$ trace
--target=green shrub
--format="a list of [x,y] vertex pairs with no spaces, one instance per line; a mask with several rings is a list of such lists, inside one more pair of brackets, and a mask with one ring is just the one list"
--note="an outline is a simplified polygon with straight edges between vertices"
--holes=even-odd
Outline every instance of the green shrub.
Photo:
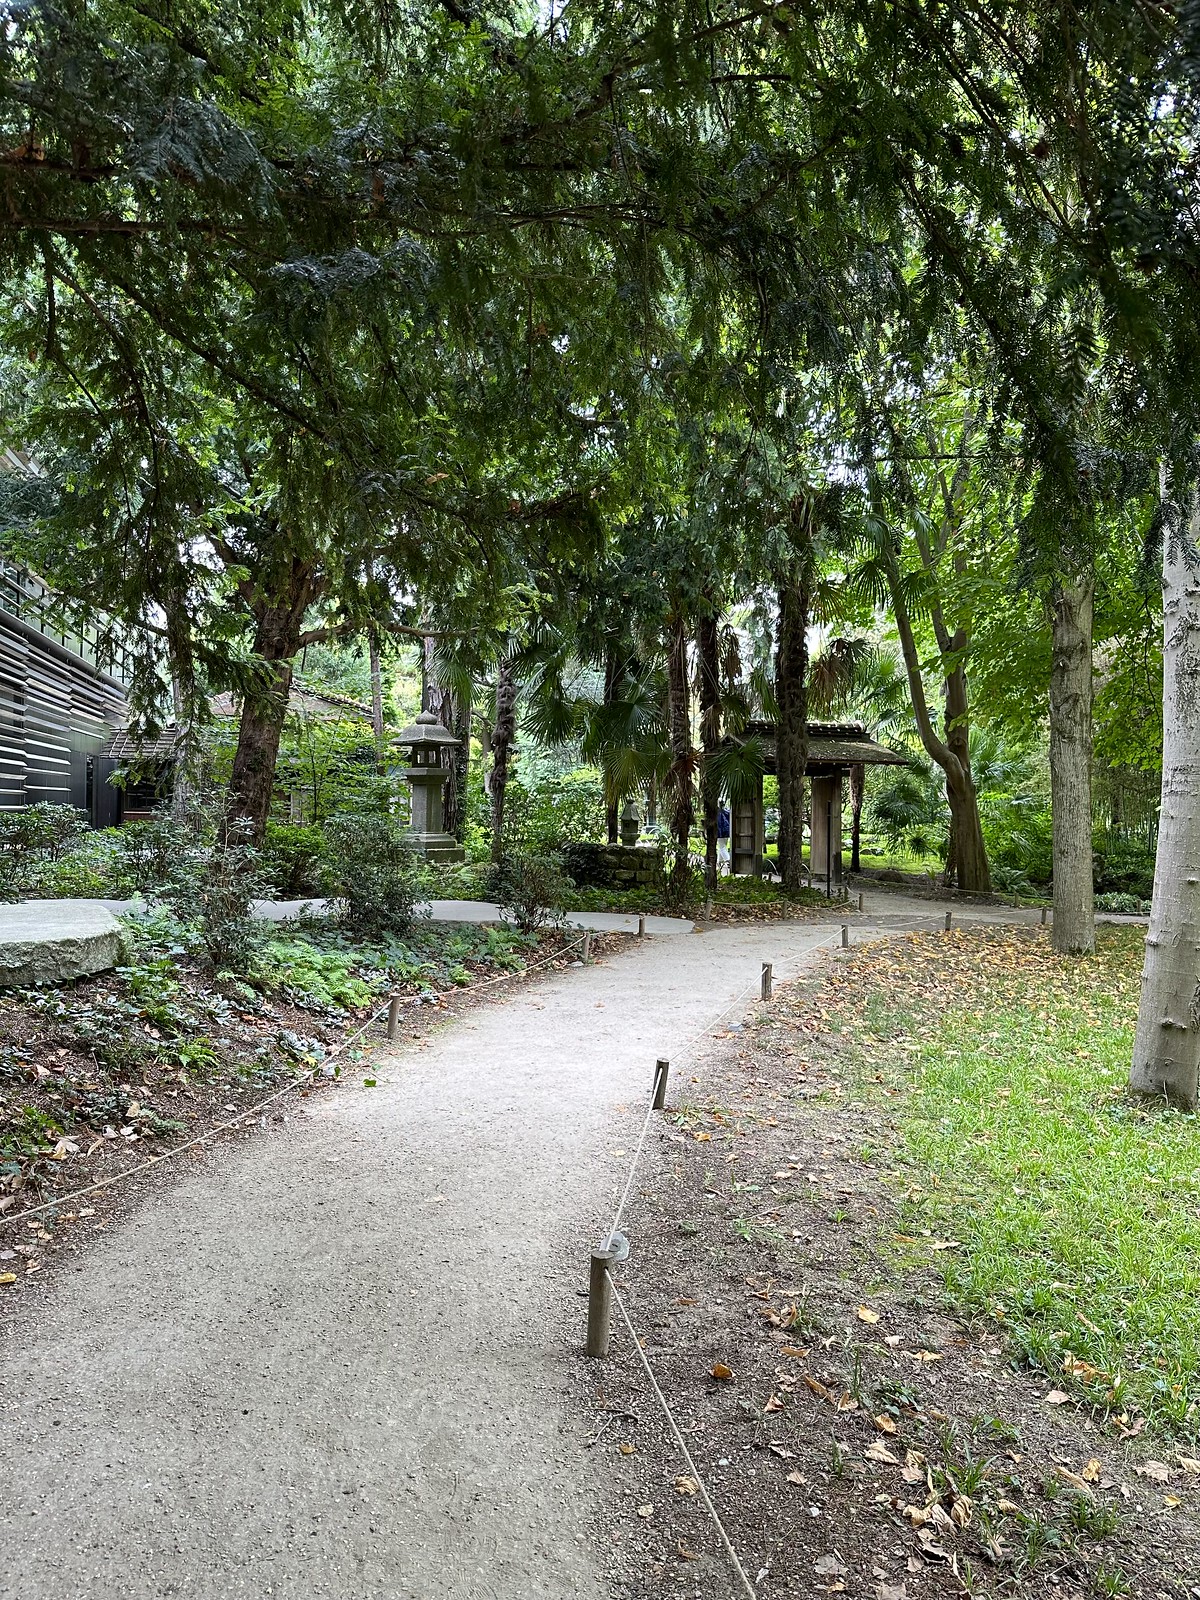
[[249,829],[236,823],[218,832],[211,842],[190,851],[161,893],[183,919],[195,924],[203,951],[214,970],[241,975],[251,970],[264,931],[251,914],[252,902],[266,890],[259,852],[248,844]]
[[1133,894],[1118,892],[1098,893],[1095,898],[1095,906],[1097,910],[1113,914],[1148,915],[1151,907],[1150,901]]
[[1137,840],[1110,839],[1094,852],[1094,884],[1097,892],[1131,894],[1148,901],[1153,894],[1155,855]]
[[176,880],[185,881],[199,864],[200,849],[194,829],[182,825],[167,814],[161,814],[149,820],[126,824],[119,830],[126,874],[132,886],[145,895],[167,899]]
[[345,814],[326,823],[326,880],[334,898],[340,903],[342,919],[355,930],[405,932],[412,923],[419,882],[414,857],[397,823],[387,816]]
[[0,813],[0,898],[11,899],[30,889],[40,869],[48,863],[58,862],[78,844],[87,829],[84,815],[72,807],[40,802],[11,812]]
[[567,899],[573,888],[571,881],[562,871],[558,859],[551,855],[518,850],[510,852],[492,874],[489,897],[524,931],[528,932],[544,926],[562,924]]
[[[998,884],[1015,893],[1031,892],[1033,883],[1047,884],[1051,880],[1053,868],[1053,834],[1051,813],[1040,796],[999,795],[987,797],[981,806],[981,819],[989,861]],[[1024,880],[1024,887],[1017,881]]]
[[262,855],[263,874],[271,889],[282,899],[294,899],[316,894],[320,890],[322,868],[326,853],[325,837],[321,829],[311,825],[281,823],[268,821]]

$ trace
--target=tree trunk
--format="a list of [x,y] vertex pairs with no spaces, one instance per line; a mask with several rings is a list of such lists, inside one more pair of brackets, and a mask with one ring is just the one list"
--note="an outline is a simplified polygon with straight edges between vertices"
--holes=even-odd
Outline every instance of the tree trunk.
[[701,792],[705,846],[705,881],[707,893],[711,896],[716,892],[718,876],[718,845],[717,840],[719,789],[715,768],[717,754],[720,746],[721,710],[718,614],[715,608],[701,616],[697,624],[696,635],[699,689],[700,735],[703,758],[701,773]]
[[[951,818],[948,867],[952,864],[960,889],[982,893],[990,890],[990,875],[975,786],[970,766],[968,704],[965,672],[960,661],[946,676],[947,740],[938,738],[927,703],[916,642],[895,558],[886,566],[892,605],[908,680],[914,716],[926,753],[943,769]],[[958,633],[950,643],[960,649],[965,642]]]
[[690,719],[691,712],[687,664],[687,630],[682,616],[675,616],[668,625],[668,692],[670,744],[672,760],[668,779],[674,856],[670,878],[671,887],[678,898],[686,896],[690,883],[689,842],[694,813],[692,791],[693,760]]
[[517,690],[514,662],[506,656],[498,665],[496,683],[496,716],[491,738],[493,760],[490,788],[492,819],[491,857],[495,863],[503,859],[505,840],[504,835],[505,803],[512,746],[515,738]]
[[1196,550],[1200,534],[1200,502],[1194,489],[1187,505],[1187,526],[1169,522],[1164,534],[1164,712],[1161,805],[1153,896],[1130,1081],[1133,1090],[1164,1097],[1188,1110],[1196,1109],[1200,1059],[1200,768],[1200,584]]
[[865,792],[865,765],[857,762],[849,768],[849,782],[852,817],[852,834],[851,871],[856,874],[860,872],[861,818]]
[[[965,670],[960,662],[946,677],[946,745],[954,758],[952,765],[946,768],[947,798],[951,814],[953,877],[959,888],[979,892],[990,891],[990,875],[969,750],[969,713]],[[966,641],[957,635],[952,647],[963,648]]]
[[807,632],[810,604],[807,570],[799,577],[795,570],[780,577],[777,588],[778,616],[775,675],[778,716],[776,739],[776,766],[779,790],[779,822],[778,845],[782,883],[785,890],[793,893],[803,888],[803,866],[804,782],[807,754]]
[[172,819],[180,825],[186,821],[191,811],[192,795],[192,777],[196,754],[194,743],[194,735],[183,685],[177,672],[171,671],[171,680],[173,719],[178,733],[175,759],[172,772],[171,811]]
[[1095,947],[1091,796],[1092,715],[1092,636],[1094,581],[1090,575],[1086,579],[1057,585],[1051,600],[1052,658],[1049,689],[1051,794],[1053,833],[1053,948],[1059,952],[1077,955],[1091,953]]
[[297,563],[291,571],[288,594],[256,605],[254,654],[263,664],[261,684],[255,684],[246,695],[242,710],[228,794],[227,823],[242,821],[248,824],[252,843],[262,845],[271,806],[281,734],[287,713],[293,674],[293,659],[300,649],[304,616],[313,594],[313,571]]
[[[606,758],[603,763],[603,781],[605,801],[605,827],[607,843],[614,846],[619,840],[619,798],[615,791],[610,760]],[[603,695],[603,703],[606,708],[614,703],[619,665],[615,651],[611,646],[606,650]]]
[[372,722],[375,745],[377,775],[383,776],[385,769],[384,731],[381,662],[377,635],[373,630],[369,636],[369,658],[372,698]]

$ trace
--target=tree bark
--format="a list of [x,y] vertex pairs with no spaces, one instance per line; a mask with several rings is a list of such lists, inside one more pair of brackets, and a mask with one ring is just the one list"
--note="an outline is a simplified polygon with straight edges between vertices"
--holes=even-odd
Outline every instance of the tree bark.
[[495,863],[503,859],[505,841],[504,834],[505,804],[512,746],[515,738],[517,693],[515,667],[511,658],[505,657],[499,662],[496,681],[496,715],[491,740],[493,759],[490,788],[492,819],[491,857]]
[[693,762],[690,719],[691,712],[687,665],[687,631],[683,616],[676,616],[668,623],[668,691],[670,744],[672,761],[668,776],[673,842],[673,859],[670,881],[672,889],[678,898],[686,896],[690,883],[689,842],[694,813],[692,792]]
[[807,633],[810,599],[807,570],[799,574],[794,570],[780,576],[777,585],[778,617],[775,674],[779,716],[776,737],[776,766],[779,790],[779,825],[778,846],[783,889],[794,892],[803,888],[803,863],[804,783],[807,755],[807,680],[808,666]]
[[246,821],[253,844],[262,845],[270,812],[280,740],[287,712],[293,675],[293,660],[302,645],[304,615],[314,595],[312,568],[296,562],[290,572],[287,594],[258,602],[255,607],[254,655],[262,662],[262,681],[245,694],[228,794],[227,823]]
[[702,750],[701,791],[705,845],[705,880],[707,894],[715,894],[718,877],[718,847],[717,838],[719,791],[715,767],[721,733],[721,712],[719,634],[719,618],[715,607],[700,617],[696,627],[701,746]]
[[861,837],[861,818],[865,792],[865,765],[857,762],[849,768],[849,782],[852,818],[852,847],[851,871],[856,874],[861,871],[860,855]]
[[1166,1098],[1190,1111],[1196,1109],[1200,1062],[1200,753],[1200,563],[1196,551],[1200,533],[1200,500],[1193,489],[1186,510],[1186,526],[1168,525],[1164,534],[1164,738],[1160,820],[1154,886],[1130,1081],[1133,1090]]
[[[605,803],[605,826],[607,843],[614,846],[619,840],[619,803],[612,780],[611,762],[605,760],[603,776]],[[606,708],[614,703],[618,670],[619,665],[616,652],[611,646],[606,650],[603,695],[603,703]]]
[[[960,889],[987,893],[991,885],[985,844],[969,756],[969,730],[966,676],[961,661],[946,674],[947,739],[943,741],[936,733],[928,705],[912,623],[902,591],[898,566],[889,560],[887,570],[893,612],[907,674],[914,716],[925,752],[943,769],[951,818],[948,867],[952,862]],[[965,641],[957,635],[947,643],[951,648],[961,648]]]
[[383,776],[385,768],[384,733],[381,664],[378,637],[373,630],[369,636],[369,660],[372,696],[372,722],[375,746],[376,771],[379,776]]
[[1051,599],[1052,659],[1049,688],[1051,793],[1053,834],[1053,949],[1073,955],[1090,954],[1095,948],[1092,842],[1091,769],[1092,745],[1092,639],[1094,580],[1090,577],[1057,585]]

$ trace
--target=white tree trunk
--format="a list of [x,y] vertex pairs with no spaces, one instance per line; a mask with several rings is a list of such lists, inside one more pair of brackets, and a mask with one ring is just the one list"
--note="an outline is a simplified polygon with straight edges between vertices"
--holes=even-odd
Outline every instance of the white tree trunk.
[[1077,955],[1092,953],[1095,943],[1091,817],[1093,577],[1058,585],[1051,599],[1053,648],[1049,690],[1050,714],[1050,757],[1053,830],[1053,947],[1060,952]]
[[1130,1081],[1133,1090],[1165,1097],[1187,1109],[1195,1109],[1200,1068],[1200,551],[1200,501],[1193,490],[1186,506],[1169,519],[1164,534],[1164,736],[1161,810],[1153,896]]

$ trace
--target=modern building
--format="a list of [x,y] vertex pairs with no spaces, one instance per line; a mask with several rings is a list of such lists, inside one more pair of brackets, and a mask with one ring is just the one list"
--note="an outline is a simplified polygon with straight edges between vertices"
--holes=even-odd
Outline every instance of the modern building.
[[0,558],[0,810],[11,810],[39,802],[73,806],[85,812],[93,826],[110,826],[119,820],[121,795],[107,780],[118,764],[103,752],[113,730],[127,719],[125,659],[102,656],[99,632],[85,628],[81,634],[64,629],[54,606],[52,592],[37,578],[14,563]]

